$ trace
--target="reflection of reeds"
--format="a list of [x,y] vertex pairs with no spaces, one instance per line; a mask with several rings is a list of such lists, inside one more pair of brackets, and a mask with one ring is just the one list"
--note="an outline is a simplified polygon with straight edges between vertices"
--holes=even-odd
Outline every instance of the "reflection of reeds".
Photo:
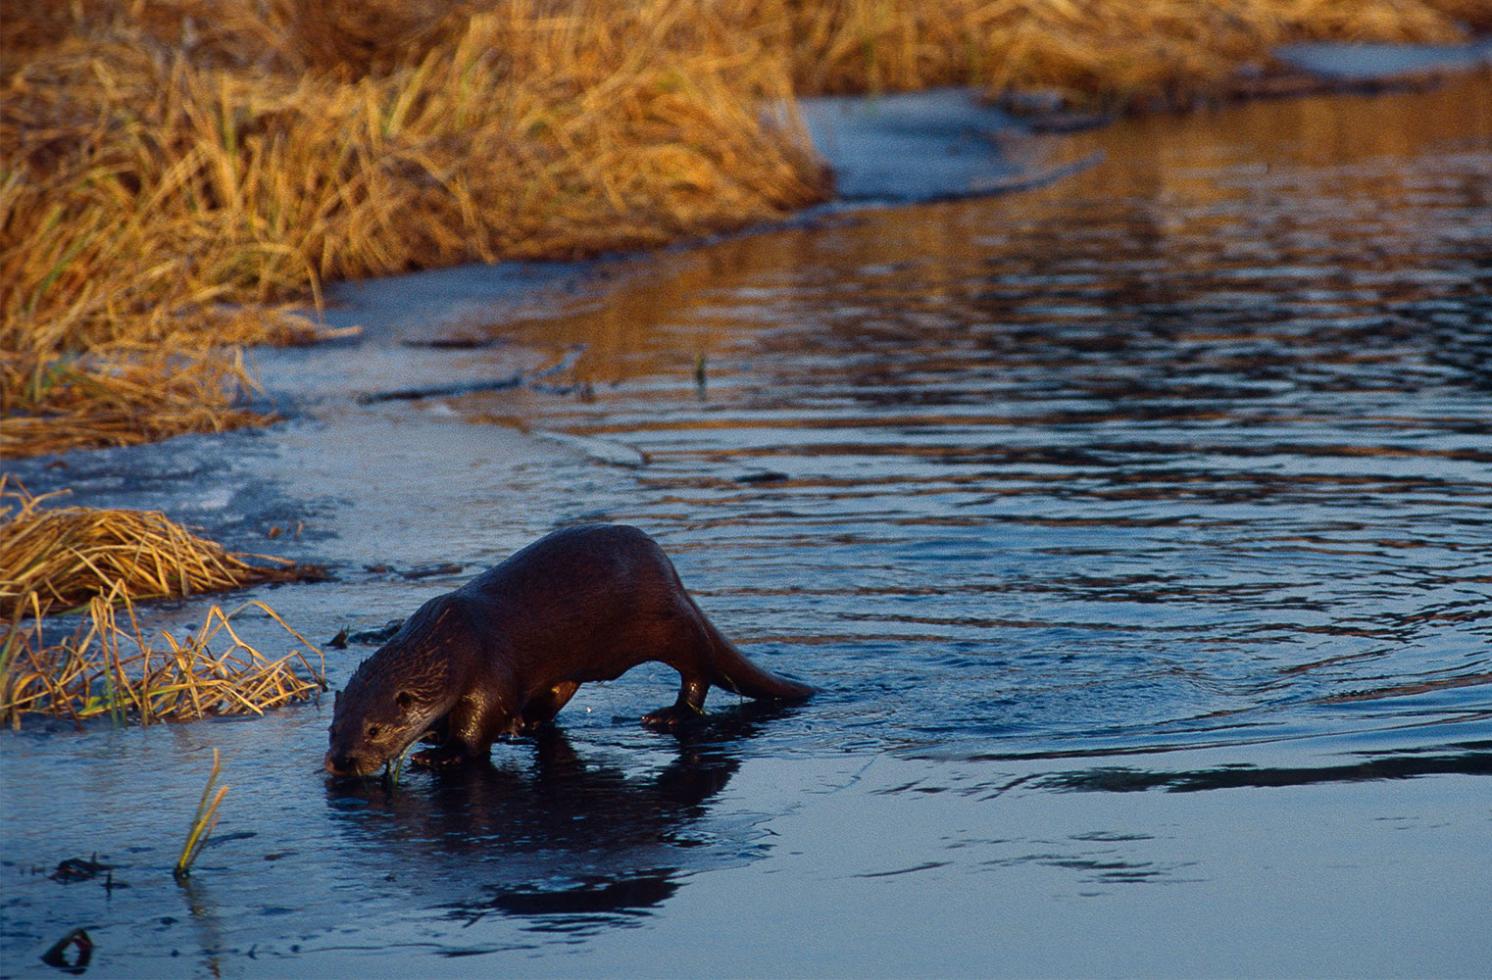
[[174,870],[175,877],[179,880],[188,876],[190,867],[217,823],[219,806],[230,787],[226,786],[215,787],[220,774],[220,752],[214,747],[212,767],[194,816],[187,838]]
[[226,590],[261,581],[293,579],[309,571],[279,559],[254,555],[264,564],[254,564],[172,522],[161,512],[73,507],[55,508],[42,506],[49,496],[35,497],[22,489],[8,490],[6,478],[0,477],[0,605],[11,619],[34,613],[40,615],[55,605],[71,607],[111,593],[130,600],[185,596],[205,592]]
[[[0,723],[18,727],[26,714],[47,714],[82,721],[106,715],[143,724],[200,718],[212,714],[253,714],[309,698],[324,687],[324,660],[315,666],[301,649],[273,662],[243,640],[233,625],[233,618],[250,607],[266,614],[320,659],[320,652],[262,602],[252,601],[226,613],[214,604],[199,629],[180,640],[164,629],[153,643],[140,627],[132,604],[119,588],[89,602],[89,621],[70,638],[49,643],[44,635],[44,620],[38,617],[28,625],[12,620],[0,656]],[[224,637],[230,642],[226,650],[215,654],[210,647]],[[127,629],[118,623],[118,607],[122,607],[129,624]]]

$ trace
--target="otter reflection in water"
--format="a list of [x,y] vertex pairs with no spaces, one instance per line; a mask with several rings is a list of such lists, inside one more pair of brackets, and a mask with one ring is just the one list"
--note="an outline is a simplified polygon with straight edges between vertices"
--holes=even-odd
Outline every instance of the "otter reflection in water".
[[682,876],[705,868],[739,864],[765,854],[767,836],[755,828],[755,819],[721,822],[710,817],[711,804],[740,766],[739,752],[731,745],[787,709],[767,702],[753,702],[716,712],[702,729],[677,736],[674,755],[665,765],[638,773],[578,751],[563,730],[548,726],[533,739],[534,755],[474,764],[415,777],[394,790],[377,781],[327,780],[328,799],[346,833],[367,839],[358,846],[388,866],[390,881],[418,880],[418,895],[456,920],[473,922],[495,915],[525,919],[532,928],[545,928],[550,916],[566,916],[566,929],[612,925],[619,914],[631,916],[663,904],[682,885]]

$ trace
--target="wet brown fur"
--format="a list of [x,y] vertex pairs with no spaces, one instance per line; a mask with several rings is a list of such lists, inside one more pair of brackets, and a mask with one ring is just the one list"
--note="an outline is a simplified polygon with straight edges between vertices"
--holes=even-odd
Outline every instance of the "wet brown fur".
[[645,726],[665,730],[701,713],[710,684],[754,698],[801,700],[813,693],[811,688],[773,675],[752,664],[714,627],[685,590],[670,560],[653,540],[635,527],[595,525],[559,530],[520,551],[457,590],[429,601],[382,647],[360,665],[336,701],[325,768],[335,775],[363,775],[373,772],[423,736],[436,745],[413,756],[419,764],[442,765],[486,757],[496,737],[527,732],[551,720],[583,682],[614,679],[641,662],[660,661],[680,672],[681,686],[676,703],[643,716]]

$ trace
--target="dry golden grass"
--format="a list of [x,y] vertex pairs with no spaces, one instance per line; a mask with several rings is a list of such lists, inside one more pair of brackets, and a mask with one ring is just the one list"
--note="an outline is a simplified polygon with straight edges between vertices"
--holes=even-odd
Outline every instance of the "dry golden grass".
[[[8,372],[48,373],[65,353],[86,350],[114,367],[99,372],[64,363],[61,377],[111,377],[145,344],[163,351],[197,350],[194,372],[205,380],[212,345],[283,341],[315,333],[259,306],[283,298],[318,300],[322,282],[475,260],[582,255],[650,245],[761,221],[825,197],[830,183],[799,130],[764,121],[758,105],[790,92],[785,55],[769,49],[765,33],[708,0],[592,0],[562,5],[525,0],[493,4],[226,0],[129,3],[79,2],[8,11],[0,131],[6,166],[0,177],[0,350],[33,359]],[[117,442],[113,436],[84,437],[67,406],[100,389],[94,384],[48,386],[30,401],[9,400],[1,426],[27,429],[6,448],[17,453]],[[165,398],[146,438],[248,422],[222,397],[208,402],[222,423],[183,418]],[[231,389],[242,377],[225,363],[214,385]],[[143,415],[119,412],[115,431]],[[173,372],[157,361],[160,387]]]
[[759,102],[805,91],[917,88],[952,82],[1059,88],[1078,96],[1124,102],[1206,91],[1279,42],[1302,38],[1445,40],[1460,36],[1458,21],[1492,27],[1486,0],[1087,0],[538,0],[327,0],[161,0],[151,4],[77,0],[8,12],[0,138],[8,163],[0,184],[1,276],[11,287],[0,313],[0,350],[42,352],[89,349],[121,340],[156,344],[264,342],[286,336],[274,317],[239,316],[230,330],[220,306],[315,295],[322,282],[474,260],[585,255],[738,226],[820,199],[829,186],[800,133],[764,123]]
[[[281,19],[286,40],[274,46],[236,30],[187,43],[160,22],[168,10],[190,20],[196,4],[157,3],[151,22],[103,16],[78,22],[69,40],[7,66],[1,136],[14,166],[4,187],[6,279],[17,284],[6,305],[1,347],[90,346],[117,339],[161,340],[194,326],[181,312],[313,293],[324,279],[368,276],[469,260],[585,254],[744,224],[816,200],[827,186],[800,133],[772,130],[757,117],[757,99],[787,94],[785,63],[701,0],[599,0],[566,17],[547,17],[540,3],[517,0],[448,24],[440,47],[421,57],[413,46],[382,75],[316,72],[324,36],[339,37],[337,16],[351,4],[297,5]],[[222,64],[221,49],[258,41],[264,45],[248,67]],[[370,19],[398,17],[399,4],[362,4]],[[214,5],[207,18],[258,8],[242,0]]]
[[1492,30],[1492,5],[1482,0],[1216,0],[1000,0],[782,0],[792,20],[791,38],[796,81],[801,92],[827,92],[916,89],[943,84],[981,84],[995,94],[1030,88],[1055,89],[1072,101],[1124,108],[1175,105],[1226,93],[1231,80],[1244,65],[1267,63],[1271,47],[1287,42],[1312,39],[1359,41],[1450,41],[1464,38],[1467,30]]
[[[153,644],[137,624],[133,601],[237,588],[255,582],[292,579],[316,572],[270,557],[237,555],[180,527],[158,512],[43,506],[47,499],[13,488],[0,476],[0,604],[4,618],[0,631],[0,722],[18,726],[23,715],[35,713],[65,716],[80,721],[106,714],[146,724],[226,713],[257,712],[311,696],[324,686],[324,665],[315,669],[302,651],[272,662],[240,638],[231,617],[251,606],[271,617],[310,651],[321,654],[263,603],[251,602],[228,614],[214,605],[198,630],[179,641],[167,630]],[[68,639],[48,640],[48,613],[82,605],[88,609],[89,622]],[[210,647],[224,635],[232,642],[226,651],[215,655]],[[127,631],[117,619],[122,608],[130,625]]]
[[[88,623],[68,639],[48,643],[42,617],[24,626],[19,619],[11,622],[0,649],[0,723],[19,728],[26,714],[61,716],[80,722],[105,716],[146,725],[164,721],[191,720],[214,714],[254,714],[309,698],[325,688],[324,662],[318,649],[289,627],[265,604],[252,601],[228,613],[214,605],[200,628],[179,641],[170,631],[162,631],[154,643],[144,635],[123,587],[91,599]],[[272,661],[242,639],[233,626],[233,617],[252,607],[270,616],[306,648]],[[229,646],[221,653],[213,653],[211,647],[226,637]],[[129,621],[128,629],[117,621],[121,607]],[[313,665],[306,651],[316,654],[319,664]]]
[[[7,352],[7,389],[18,374],[66,379],[7,399],[0,427],[9,453],[118,443],[127,428],[147,439],[254,422],[236,403],[243,376],[209,347],[315,338],[314,328],[261,305],[279,299],[318,300],[322,282],[474,260],[574,256],[651,245],[759,221],[824,198],[830,185],[800,130],[763,121],[760,104],[802,91],[904,89],[951,83],[979,83],[998,93],[1014,88],[1057,88],[1074,100],[1120,105],[1181,102],[1222,89],[1242,64],[1264,60],[1271,45],[1299,38],[1449,40],[1469,26],[1492,29],[1492,5],[1482,0],[752,0],[325,0],[75,0],[7,9],[0,77],[0,282],[0,351]],[[163,393],[175,368],[164,355],[141,359],[139,346],[192,355],[192,385],[215,392],[197,413],[179,413],[176,398],[140,399],[148,363]],[[122,375],[133,375],[106,422],[77,407]],[[65,356],[85,349],[92,363],[76,365]]]
[[54,608],[72,608],[109,594],[124,600],[178,597],[236,588],[259,582],[295,579],[314,571],[274,557],[231,554],[214,542],[196,536],[157,511],[42,506],[50,496],[33,496],[21,488],[11,489],[6,478],[0,476],[0,610],[13,623],[28,615],[41,617]]
[[176,355],[157,349],[123,350],[116,348],[106,353],[46,356],[33,353],[0,352],[0,456],[12,458],[77,449],[155,441],[188,432],[218,432],[272,420],[238,405],[239,395],[255,388],[237,352]]

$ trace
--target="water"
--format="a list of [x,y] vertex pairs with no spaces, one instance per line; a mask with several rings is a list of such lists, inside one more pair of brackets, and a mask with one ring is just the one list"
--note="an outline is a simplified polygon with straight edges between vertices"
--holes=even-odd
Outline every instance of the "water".
[[[84,502],[162,506],[237,545],[265,550],[268,525],[306,524],[281,552],[330,564],[338,581],[254,591],[314,637],[403,615],[556,524],[598,519],[639,523],[661,540],[706,611],[759,662],[822,688],[806,706],[766,710],[715,691],[708,726],[677,739],[641,731],[634,719],[673,696],[667,670],[646,668],[578,693],[551,739],[496,747],[492,768],[454,779],[413,772],[398,790],[327,784],[318,770],[330,706],[305,706],[259,720],[75,733],[59,725],[4,737],[4,974],[45,973],[37,955],[73,926],[87,926],[108,975],[424,974],[1481,975],[1492,960],[1492,793],[1492,215],[1492,80],[1483,74],[1431,92],[1257,103],[1207,114],[1133,121],[1062,140],[1058,157],[1104,161],[1047,188],[1003,197],[840,213],[798,227],[602,265],[461,270],[346,289],[340,318],[370,326],[358,344],[261,356],[267,383],[293,421],[272,430],[68,458],[65,479]],[[186,889],[168,875],[216,745],[231,789],[217,837]],[[518,371],[527,383],[442,397],[359,403],[354,394],[501,380]],[[60,860],[96,853],[124,888],[46,878]],[[462,572],[414,582],[390,571],[443,560]],[[338,687],[370,648],[328,652]],[[40,461],[8,467],[38,489],[60,479]],[[165,624],[200,618],[201,602],[156,609]],[[486,347],[406,346],[456,336]]]

